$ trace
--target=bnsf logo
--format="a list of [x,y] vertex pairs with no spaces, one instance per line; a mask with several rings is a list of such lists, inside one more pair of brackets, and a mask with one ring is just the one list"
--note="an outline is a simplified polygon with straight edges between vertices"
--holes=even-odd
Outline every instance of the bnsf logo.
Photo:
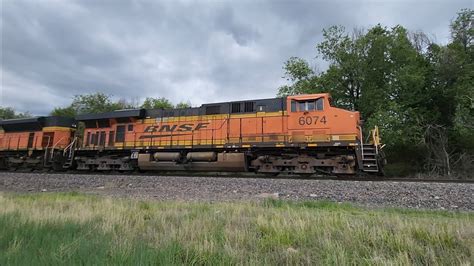
[[146,133],[155,132],[181,132],[196,131],[201,129],[206,128],[209,123],[199,123],[197,124],[191,124],[171,125],[164,125],[148,126],[145,130]]

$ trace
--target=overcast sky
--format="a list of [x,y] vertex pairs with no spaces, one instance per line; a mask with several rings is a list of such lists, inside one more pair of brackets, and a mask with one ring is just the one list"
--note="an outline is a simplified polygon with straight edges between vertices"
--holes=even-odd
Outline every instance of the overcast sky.
[[135,100],[147,97],[165,97],[174,102],[189,101],[194,105],[210,102],[272,97],[276,94],[278,87],[285,83],[282,67],[285,60],[292,56],[298,56],[309,60],[314,67],[324,70],[325,64],[317,59],[315,46],[322,38],[322,29],[332,25],[342,25],[349,29],[356,27],[368,28],[378,23],[388,26],[400,24],[411,30],[422,30],[441,44],[449,41],[449,23],[461,8],[473,8],[473,1],[468,0],[368,1],[153,1],[122,1],[12,0],[1,0],[1,105],[12,107],[19,111],[28,111],[36,115],[47,115],[54,106],[66,106],[75,94],[103,92],[117,98]]

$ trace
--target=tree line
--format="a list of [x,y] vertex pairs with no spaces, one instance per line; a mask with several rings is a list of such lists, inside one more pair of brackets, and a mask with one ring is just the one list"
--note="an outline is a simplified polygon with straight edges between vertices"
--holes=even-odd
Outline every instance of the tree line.
[[108,95],[99,92],[94,94],[76,95],[70,105],[66,107],[56,107],[51,113],[51,115],[73,117],[79,114],[95,113],[99,113],[112,111],[126,109],[146,108],[147,109],[163,109],[186,108],[191,107],[191,102],[181,102],[175,105],[173,105],[171,101],[163,97],[158,98],[148,97],[140,104],[136,101],[129,101],[122,99],[115,101]]
[[316,44],[316,55],[329,63],[328,70],[319,71],[310,65],[305,59],[293,57],[286,61],[283,68],[289,84],[279,88],[279,95],[287,95],[324,92],[330,92],[335,106],[360,111],[366,130],[376,125],[380,128],[389,162],[388,171],[394,174],[402,174],[422,171],[446,175],[459,174],[471,174],[474,167],[474,54],[473,42],[474,34],[474,10],[462,9],[449,26],[451,34],[450,42],[445,45],[435,43],[423,32],[412,32],[399,25],[392,28],[385,27],[380,24],[366,30],[358,29],[349,32],[340,26],[333,26],[323,30],[323,40]]
[[[152,109],[174,109],[191,107],[191,102],[181,102],[175,105],[169,100],[163,97],[157,98],[149,97],[145,98],[141,104],[137,101],[128,101],[124,99],[113,100],[111,96],[100,92],[96,93],[79,95],[74,96],[71,103],[65,107],[57,107],[49,114],[55,116],[74,117],[80,114],[97,113],[108,112],[117,110],[141,108]],[[22,113],[16,112],[12,107],[0,107],[0,119],[5,119],[24,118],[31,117],[30,112]]]
[[0,106],[0,119],[11,119],[22,118],[26,118],[31,117],[31,114],[27,112],[23,113],[18,112],[13,109],[14,108],[8,107],[4,107]]

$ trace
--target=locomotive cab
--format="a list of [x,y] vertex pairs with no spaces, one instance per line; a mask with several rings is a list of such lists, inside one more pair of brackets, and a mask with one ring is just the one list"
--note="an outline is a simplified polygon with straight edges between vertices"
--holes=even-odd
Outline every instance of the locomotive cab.
[[330,102],[330,97],[328,93],[320,93],[322,94],[299,95],[287,97],[288,115],[288,129],[292,142],[307,142],[311,143],[326,142],[334,142],[347,141],[353,143],[360,138],[360,133],[358,128],[360,117],[359,112],[349,111],[331,106]]

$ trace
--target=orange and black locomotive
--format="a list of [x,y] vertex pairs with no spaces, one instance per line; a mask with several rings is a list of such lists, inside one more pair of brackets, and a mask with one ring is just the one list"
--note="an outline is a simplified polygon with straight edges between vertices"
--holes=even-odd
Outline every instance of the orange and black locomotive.
[[[104,113],[80,115],[70,121],[65,118],[45,117],[36,119],[43,121],[62,121],[56,124],[43,122],[35,127],[25,126],[33,121],[26,119],[0,121],[3,130],[0,134],[0,155],[2,166],[11,168],[29,164],[33,159],[37,166],[71,169],[90,171],[132,171],[136,170],[173,171],[230,171],[241,172],[252,171],[258,173],[272,174],[286,173],[307,175],[316,174],[355,174],[359,172],[381,173],[383,164],[380,139],[377,128],[371,130],[366,144],[363,139],[359,113],[331,106],[330,94],[322,93],[256,100],[204,104],[199,107],[167,110],[159,109],[144,109],[122,110]],[[83,123],[85,128],[81,134],[73,134],[77,123]],[[48,144],[43,136],[49,130],[54,130],[54,136]],[[29,137],[41,138],[41,146],[35,141],[30,143]]]

